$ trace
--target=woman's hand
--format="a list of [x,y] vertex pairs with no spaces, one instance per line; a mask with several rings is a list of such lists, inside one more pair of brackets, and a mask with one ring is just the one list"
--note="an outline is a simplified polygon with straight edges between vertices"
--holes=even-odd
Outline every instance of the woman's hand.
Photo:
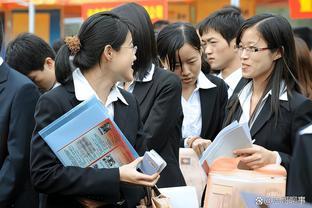
[[260,168],[266,165],[270,164],[274,164],[276,160],[276,154],[272,151],[268,150],[265,148],[261,146],[257,145],[254,145],[250,148],[248,148],[236,150],[233,152],[235,155],[243,157],[241,160],[241,162],[245,163],[249,168],[254,169]]
[[139,158],[138,158],[129,164],[121,166],[119,169],[120,177],[120,181],[129,183],[134,184],[145,186],[154,186],[157,182],[160,176],[159,177],[159,173],[156,173],[152,175],[148,175],[141,173],[137,171],[137,165],[141,162],[143,158],[141,157]]
[[198,136],[194,136],[192,137],[188,137],[191,139],[188,139],[187,143],[189,147],[193,149],[196,153],[198,156],[199,158],[202,154],[207,148],[211,143],[211,140],[204,139]]

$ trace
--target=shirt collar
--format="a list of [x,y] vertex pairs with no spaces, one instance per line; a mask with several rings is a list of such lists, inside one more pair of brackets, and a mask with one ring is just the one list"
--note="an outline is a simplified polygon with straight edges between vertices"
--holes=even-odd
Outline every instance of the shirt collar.
[[241,68],[240,68],[236,70],[227,77],[224,79],[223,79],[222,75],[222,73],[221,73],[217,76],[225,81],[227,85],[228,85],[230,89],[234,91],[234,90],[236,87],[238,83],[242,77],[242,72]]
[[312,134],[312,126],[310,123],[310,125],[306,127],[299,132],[300,135],[308,134]]
[[[288,101],[287,89],[284,81],[282,81],[280,85],[280,95],[279,100],[284,101]],[[272,95],[272,90],[270,90],[266,95],[264,98],[265,99],[270,95]]]
[[0,57],[0,67],[3,63],[4,62],[2,57]]
[[59,82],[55,82],[55,83],[52,88],[51,90],[61,85]]
[[[243,89],[240,94],[239,97],[240,103],[242,104],[247,98],[247,97],[251,95],[252,87],[252,81],[250,81]],[[284,81],[282,81],[280,86],[280,95],[279,100],[284,101],[288,101],[287,89]],[[263,100],[266,100],[270,94],[271,96],[272,94],[272,90],[271,90],[264,96]]]
[[201,70],[200,73],[199,73],[196,85],[196,89],[208,89],[216,87],[216,85],[211,82],[204,74]]
[[141,80],[137,78],[135,78],[135,81],[142,82],[147,82],[152,81],[155,69],[155,66],[156,65],[152,64],[151,68],[145,77]]
[[[89,99],[93,96],[95,96],[100,100],[96,93],[81,72],[79,68],[77,68],[73,73],[73,79],[75,91],[75,95],[77,99],[77,100],[82,101]],[[119,99],[120,100],[126,105],[128,105],[127,101],[125,99],[121,93],[116,85],[114,85],[109,94],[107,100],[105,104],[106,107]]]

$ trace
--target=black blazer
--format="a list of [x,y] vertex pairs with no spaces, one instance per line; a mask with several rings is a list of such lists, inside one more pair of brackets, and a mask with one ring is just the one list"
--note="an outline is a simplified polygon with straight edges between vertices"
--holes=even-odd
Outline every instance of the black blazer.
[[312,185],[312,151],[311,153],[312,145],[312,133],[306,133],[308,134],[298,135],[296,143],[290,165],[290,170],[288,174],[287,193],[288,196],[303,196],[307,202],[312,203],[312,193],[311,189]]
[[31,185],[30,181],[29,166],[29,147],[32,133],[35,123],[33,116],[34,114],[35,106],[40,94],[36,86],[25,76],[12,69],[4,62],[0,67],[0,207],[27,207],[32,208],[38,206],[38,197]]
[[[212,83],[216,85],[216,87],[207,89],[199,89],[201,109],[202,119],[202,127],[200,135],[202,138],[211,140],[211,142],[222,129],[223,122],[225,114],[225,110],[227,103],[228,98],[227,91],[227,86],[223,80],[213,75],[206,74],[206,76]],[[184,137],[181,141],[180,146],[184,147]]]
[[182,173],[179,167],[179,143],[182,137],[181,126],[182,128],[183,114],[181,103],[181,93],[182,88],[180,79],[173,73],[163,69],[156,67],[155,68],[152,81],[146,82],[136,82],[133,92],[138,101],[140,106],[141,118],[143,122],[146,139],[146,143],[149,150],[153,149],[161,155],[167,163],[167,167],[162,171],[161,176],[157,184],[160,187],[164,187],[183,186],[185,183]]
[[[36,126],[34,132],[34,136],[31,145],[31,176],[35,189],[47,195],[41,195],[41,207],[79,207],[76,197],[86,197],[106,202],[110,204],[114,204],[122,199],[126,199],[127,204],[122,207],[135,207],[136,203],[145,195],[143,187],[131,185],[126,185],[120,182],[119,169],[100,169],[72,167],[64,167],[41,137],[38,134],[39,131],[68,111],[80,103],[75,97],[73,81],[72,80],[67,83],[58,87],[47,93],[41,96],[38,102],[35,113]],[[120,90],[129,105],[126,105],[119,101],[114,102],[114,120],[129,141],[141,156],[145,151],[143,144],[141,130],[142,124],[140,120],[140,116],[138,106],[135,98],[124,90]]]
[[[270,94],[254,123],[251,129],[251,133],[252,139],[256,139],[255,144],[265,147],[269,150],[278,152],[282,160],[281,164],[288,170],[289,165],[291,157],[295,143],[296,134],[298,130],[312,121],[312,115],[311,117],[312,107],[312,102],[302,95],[292,90],[292,95],[288,95],[288,101],[284,101],[280,100],[279,113],[277,120],[277,124],[275,126],[275,120],[276,116],[271,111],[270,103],[271,99],[271,95]],[[234,114],[234,120],[239,120],[242,110],[242,109],[239,103],[237,108]],[[227,111],[232,107],[229,101]]]

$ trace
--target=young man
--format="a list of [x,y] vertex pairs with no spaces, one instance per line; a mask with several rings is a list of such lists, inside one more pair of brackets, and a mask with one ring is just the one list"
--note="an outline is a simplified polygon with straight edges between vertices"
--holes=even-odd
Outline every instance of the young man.
[[7,47],[6,54],[6,62],[13,68],[18,71],[27,76],[38,86],[41,91],[46,91],[50,90],[58,85],[56,81],[54,64],[55,54],[53,50],[44,40],[33,34],[27,33],[23,33],[14,40],[9,43]]
[[[4,63],[2,58],[0,56],[0,208],[6,208],[10,207],[19,208],[33,208],[38,207],[38,198],[31,185],[29,165],[30,145],[31,138],[35,123],[34,118],[34,114],[35,106],[40,94],[36,86],[25,76],[14,70]],[[0,45],[1,47],[3,38],[1,20],[0,23]]]
[[239,56],[238,51],[235,46],[236,36],[238,31],[244,20],[240,13],[236,10],[231,8],[226,8],[217,11],[209,16],[200,23],[199,29],[199,33],[201,37],[204,52],[207,56],[207,60],[210,65],[211,70],[220,70],[221,72],[218,76],[224,80],[228,86],[228,97],[230,98],[235,90],[237,93],[241,87],[243,80],[241,80],[242,77],[240,57]]

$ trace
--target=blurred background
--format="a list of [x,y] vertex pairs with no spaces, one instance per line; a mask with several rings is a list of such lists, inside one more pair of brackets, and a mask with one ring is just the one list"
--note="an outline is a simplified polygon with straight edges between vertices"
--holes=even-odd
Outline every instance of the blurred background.
[[223,7],[232,5],[240,8],[245,18],[252,16],[259,13],[271,13],[283,15],[288,19],[294,28],[303,26],[312,27],[312,0],[139,0],[135,1],[119,0],[0,0],[0,17],[4,23],[5,39],[5,44],[22,32],[32,32],[38,35],[51,44],[55,41],[65,36],[76,34],[83,20],[96,12],[110,10],[115,7],[126,2],[136,2],[144,6],[150,15],[153,22],[160,20],[168,20],[169,22],[182,21],[190,22],[196,24],[211,13]]

